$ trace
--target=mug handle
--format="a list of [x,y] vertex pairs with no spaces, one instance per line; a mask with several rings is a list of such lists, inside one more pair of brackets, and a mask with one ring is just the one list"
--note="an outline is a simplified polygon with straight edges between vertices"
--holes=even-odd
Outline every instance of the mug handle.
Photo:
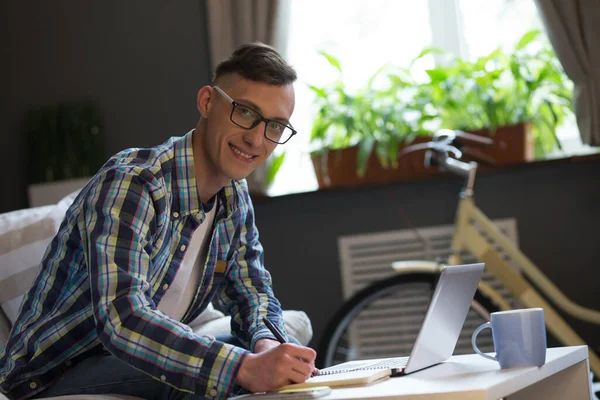
[[483,330],[487,328],[492,329],[491,322],[487,322],[481,325],[473,332],[471,342],[472,346],[476,353],[486,358],[493,360],[498,361],[497,357],[488,355],[480,351],[481,350],[477,347],[476,340],[477,335]]

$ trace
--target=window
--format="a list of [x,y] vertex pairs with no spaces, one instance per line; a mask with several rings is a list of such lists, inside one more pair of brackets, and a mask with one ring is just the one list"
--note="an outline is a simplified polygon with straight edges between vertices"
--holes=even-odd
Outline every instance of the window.
[[[532,0],[312,0],[290,1],[290,29],[287,47],[288,61],[297,69],[298,79],[296,86],[296,108],[291,122],[299,133],[279,151],[286,150],[285,160],[268,194],[275,195],[315,190],[317,186],[309,153],[309,141],[311,129],[313,93],[307,88],[308,84],[320,86],[336,78],[338,73],[317,51],[323,50],[337,57],[341,63],[344,82],[351,88],[363,86],[367,80],[380,67],[386,63],[405,67],[426,46],[438,47],[463,58],[473,58],[488,53],[499,46],[511,49],[524,33],[534,28],[543,28]],[[570,126],[565,126],[558,134],[564,143],[576,148],[582,145],[573,120]],[[434,63],[433,58],[424,61]]]
[[[468,53],[460,56],[473,58],[488,54],[499,46],[510,50],[526,32],[532,29],[544,29],[533,0],[488,0],[484,2],[476,0],[460,0],[460,9],[463,16],[464,36]],[[578,153],[592,151],[590,147],[582,144],[574,116],[571,116],[562,126],[558,128],[556,133],[561,142],[565,153]],[[557,150],[554,154],[547,155],[548,157],[561,156],[561,152]]]
[[489,53],[499,46],[510,50],[526,32],[534,28],[543,29],[533,0],[488,0],[484,2],[473,0],[459,0],[464,36],[466,44],[467,54],[461,54],[461,57],[470,58],[479,57]]

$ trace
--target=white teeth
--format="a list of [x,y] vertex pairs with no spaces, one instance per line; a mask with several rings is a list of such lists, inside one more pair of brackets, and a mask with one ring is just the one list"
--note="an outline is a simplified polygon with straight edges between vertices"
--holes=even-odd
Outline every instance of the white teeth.
[[232,145],[230,145],[230,146],[236,154],[237,154],[243,157],[248,159],[252,159],[253,157],[252,155],[242,152],[241,150],[236,147]]

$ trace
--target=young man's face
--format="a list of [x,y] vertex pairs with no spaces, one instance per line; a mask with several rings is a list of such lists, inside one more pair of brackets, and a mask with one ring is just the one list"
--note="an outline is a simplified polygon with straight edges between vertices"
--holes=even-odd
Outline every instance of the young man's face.
[[[232,179],[237,180],[245,178],[267,159],[277,145],[265,137],[265,121],[261,122],[256,126],[250,129],[245,129],[233,123],[230,117],[232,110],[232,104],[213,87],[204,87],[198,94],[198,107],[206,125],[206,133],[198,138],[202,143],[206,165],[210,169],[211,177],[225,182]],[[277,86],[265,83],[251,81],[234,74],[219,79],[214,83],[224,92],[237,103],[259,113],[265,118],[287,125],[294,109],[294,90],[292,85]]]

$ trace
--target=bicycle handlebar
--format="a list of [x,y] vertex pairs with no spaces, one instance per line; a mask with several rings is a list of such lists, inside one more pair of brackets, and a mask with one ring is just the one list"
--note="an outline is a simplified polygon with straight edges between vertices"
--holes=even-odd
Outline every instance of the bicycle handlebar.
[[[493,144],[493,140],[457,130],[442,129],[435,132],[432,141],[425,143],[408,146],[399,153],[399,157],[411,152],[422,150],[426,150],[426,165],[429,166],[432,162],[432,153],[436,154],[435,162],[439,165],[441,170],[453,173],[467,179],[466,185],[463,193],[467,196],[472,196],[475,177],[477,167],[477,163],[473,161],[468,163],[460,160],[464,153],[455,146],[455,142],[461,141],[467,144],[482,146],[487,146]],[[454,156],[453,159],[450,155]]]
[[[476,145],[489,145],[494,142],[490,139],[460,131],[446,129],[442,129],[435,132],[433,139],[429,142],[408,146],[399,153],[399,157],[412,152],[422,150],[427,150],[426,157],[426,161],[430,160],[430,152],[434,152],[438,157],[434,160],[440,165],[441,169],[467,178],[471,172],[478,164],[474,162],[468,163],[459,160],[463,156],[463,152],[455,146],[455,142],[459,140]],[[426,163],[428,167],[431,164],[427,161]],[[451,154],[454,158],[450,157]]]
[[458,130],[441,129],[435,133],[434,138],[439,137],[450,138],[452,142],[456,141],[460,142],[464,142],[466,144],[485,146],[493,145],[494,141],[490,138],[484,137]]

